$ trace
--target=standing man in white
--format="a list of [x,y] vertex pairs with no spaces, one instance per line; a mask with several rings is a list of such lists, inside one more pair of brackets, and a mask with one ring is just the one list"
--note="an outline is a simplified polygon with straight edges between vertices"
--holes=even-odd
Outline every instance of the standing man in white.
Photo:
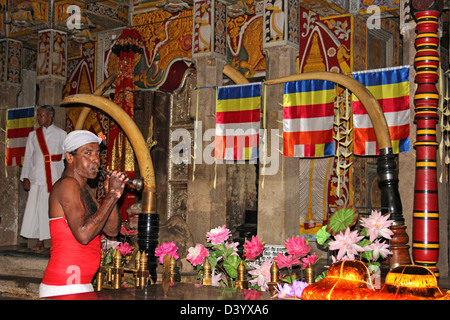
[[21,231],[21,236],[32,239],[36,238],[39,240],[33,250],[42,250],[44,247],[44,240],[50,239],[48,208],[48,198],[52,186],[60,177],[64,169],[63,154],[63,147],[65,138],[67,133],[53,124],[55,113],[54,107],[48,105],[44,105],[39,108],[37,112],[37,120],[40,127],[29,134],[27,141],[22,170],[20,178],[23,183],[24,190],[29,191]]

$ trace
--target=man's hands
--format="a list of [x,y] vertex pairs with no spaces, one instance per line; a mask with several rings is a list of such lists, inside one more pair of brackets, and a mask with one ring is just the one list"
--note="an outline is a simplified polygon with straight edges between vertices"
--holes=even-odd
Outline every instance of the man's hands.
[[125,173],[121,172],[115,170],[111,172],[111,175],[107,175],[105,181],[105,186],[104,184],[106,194],[110,194],[116,198],[117,199],[118,199],[122,196],[126,182],[128,178]]

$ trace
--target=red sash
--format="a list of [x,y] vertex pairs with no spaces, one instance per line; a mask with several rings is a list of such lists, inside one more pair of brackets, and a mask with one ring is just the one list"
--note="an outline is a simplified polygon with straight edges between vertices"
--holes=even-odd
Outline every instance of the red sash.
[[36,131],[37,139],[40,147],[43,154],[44,160],[44,166],[45,170],[47,187],[47,191],[50,192],[53,183],[52,180],[51,162],[61,161],[62,159],[62,154],[60,154],[50,155],[44,136],[42,127],[39,127]]

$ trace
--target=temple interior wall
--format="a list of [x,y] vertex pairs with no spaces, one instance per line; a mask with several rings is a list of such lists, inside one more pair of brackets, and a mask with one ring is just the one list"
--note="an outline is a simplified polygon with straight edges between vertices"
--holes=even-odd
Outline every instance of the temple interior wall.
[[[300,50],[293,51],[283,46],[264,50],[261,41],[253,41],[262,35],[263,21],[258,15],[247,17],[247,31],[241,39],[236,36],[239,32],[238,19],[232,20],[228,27],[233,33],[230,45],[242,43],[240,54],[230,51],[224,56],[200,57],[192,60],[190,43],[181,41],[181,36],[192,35],[192,21],[185,22],[189,15],[173,22],[168,32],[181,32],[175,42],[179,47],[164,46],[161,34],[166,26],[148,23],[144,26],[140,23],[144,18],[148,22],[163,20],[168,21],[170,16],[167,12],[143,9],[134,13],[132,24],[145,38],[149,56],[145,58],[155,64],[151,67],[164,66],[168,69],[144,69],[143,55],[136,58],[136,70],[145,70],[146,75],[168,72],[169,59],[176,60],[175,54],[183,55],[187,66],[196,69],[196,73],[189,73],[175,90],[162,91],[159,85],[141,77],[136,85],[134,118],[144,138],[156,143],[150,148],[157,182],[157,208],[161,221],[165,222],[174,215],[180,215],[188,223],[195,241],[202,242],[210,229],[226,223],[235,238],[239,237],[238,227],[245,223],[245,212],[257,211],[258,215],[258,231],[269,244],[282,244],[287,237],[298,234],[302,223],[299,211],[299,184],[308,182],[299,180],[300,165],[311,160],[279,158],[283,169],[277,175],[265,177],[265,190],[261,186],[262,179],[258,165],[247,163],[243,164],[211,165],[186,163],[175,165],[171,160],[171,151],[175,144],[170,138],[176,129],[187,129],[194,143],[194,120],[202,121],[203,133],[215,125],[214,113],[215,87],[225,84],[233,84],[222,73],[225,64],[231,64],[252,81],[273,78],[305,71],[325,71],[346,72],[403,65],[414,63],[414,29],[401,30],[397,19],[382,19],[382,29],[368,32],[364,19],[347,14],[323,18],[302,8],[300,12]],[[64,95],[91,91],[103,81],[116,63],[110,51],[110,45],[123,29],[115,29],[99,32],[96,46],[82,45],[79,54],[68,59],[69,73],[65,82],[53,77],[35,80],[36,64],[33,70],[24,69],[21,89],[0,84],[0,107],[17,107],[48,104],[58,105]],[[0,147],[0,205],[2,209],[0,224],[0,245],[16,245],[24,242],[19,233],[26,196],[19,181],[20,167],[5,167],[5,149]],[[338,196],[330,190],[336,190],[337,184],[330,182],[326,201],[331,209],[343,203],[363,208],[377,206],[378,202],[370,197],[378,194],[376,188],[372,189],[375,178],[374,170],[375,158],[353,157],[353,164],[346,178],[347,189]],[[413,220],[415,150],[398,156],[399,176],[399,187],[410,246],[412,239]],[[449,237],[448,177],[439,186],[441,257],[439,267],[443,276],[448,275]],[[280,128],[282,85],[268,88],[268,102],[267,119],[272,128]],[[78,111],[57,107],[56,125],[71,130]],[[307,33],[320,24],[329,26],[320,36],[322,40],[314,49],[314,35]],[[106,122],[98,112],[90,117],[89,128],[104,127]],[[415,138],[414,106],[411,98],[411,146]],[[5,127],[5,112],[1,109],[0,126]],[[448,165],[439,165],[439,172],[448,173]],[[81,64],[91,66],[81,71],[74,67]],[[415,84],[411,80],[410,97],[414,96]],[[316,48],[322,60],[313,60]],[[443,50],[443,56],[448,62],[448,50]],[[311,28],[303,29],[304,23],[311,23]],[[332,22],[341,21],[340,30]],[[414,79],[414,71],[412,67],[410,79]],[[211,141],[203,141],[204,149]],[[348,36],[347,43],[344,39],[344,32]],[[326,252],[321,252],[321,257],[326,257]],[[159,60],[153,60],[157,52]]]

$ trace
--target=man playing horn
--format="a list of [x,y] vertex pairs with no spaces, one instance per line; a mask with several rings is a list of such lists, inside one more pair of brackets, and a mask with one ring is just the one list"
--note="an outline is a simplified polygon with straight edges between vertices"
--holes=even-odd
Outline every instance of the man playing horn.
[[50,259],[42,280],[39,291],[39,297],[55,296],[94,291],[91,282],[99,267],[101,254],[100,239],[100,232],[112,237],[116,236],[120,229],[120,216],[117,206],[117,202],[122,195],[127,178],[125,174],[114,170],[110,176],[106,176],[104,200],[99,205],[87,183],[87,179],[94,179],[97,175],[100,162],[99,156],[101,139],[91,132],[84,130],[76,130],[69,133],[64,142],[64,151],[67,164],[61,178],[54,185],[50,193],[49,206],[50,228],[52,243]]

